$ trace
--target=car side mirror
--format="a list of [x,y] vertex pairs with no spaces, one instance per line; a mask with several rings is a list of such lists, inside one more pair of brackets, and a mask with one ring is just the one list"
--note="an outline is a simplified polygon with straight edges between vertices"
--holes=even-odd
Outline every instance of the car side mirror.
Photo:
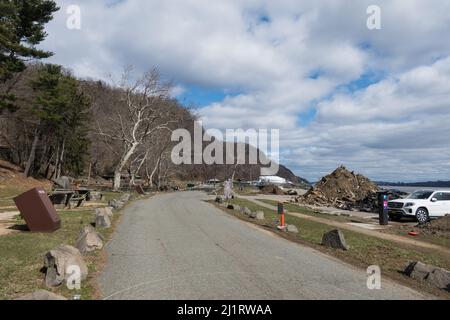
[[437,198],[433,198],[432,197],[431,202],[436,202],[439,200]]

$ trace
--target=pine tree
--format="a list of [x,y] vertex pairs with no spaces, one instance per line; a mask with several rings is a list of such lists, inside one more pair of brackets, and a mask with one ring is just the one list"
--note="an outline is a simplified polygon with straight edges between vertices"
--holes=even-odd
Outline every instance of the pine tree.
[[45,138],[45,143],[52,143],[56,145],[51,150],[57,150],[56,154],[53,158],[55,159],[56,167],[55,178],[58,178],[65,169],[66,159],[67,161],[67,168],[79,174],[82,171],[89,144],[87,137],[88,131],[88,125],[90,117],[90,101],[80,89],[78,81],[59,66],[55,65],[45,65],[39,70],[35,80],[33,80],[31,84],[36,96],[32,105],[31,103],[29,112],[34,115],[36,129],[33,143],[25,169],[24,175],[28,176],[30,172],[34,159],[37,146],[40,140]]
[[50,0],[0,0],[0,84],[1,88],[0,95],[0,113],[3,108],[14,109],[16,97],[11,93],[12,85],[7,83],[12,79],[14,75],[23,71],[26,67],[25,62],[27,61],[46,58],[50,57],[53,53],[37,49],[36,46],[45,39],[46,35],[44,28],[46,23],[52,20],[52,14],[59,9],[54,1]]

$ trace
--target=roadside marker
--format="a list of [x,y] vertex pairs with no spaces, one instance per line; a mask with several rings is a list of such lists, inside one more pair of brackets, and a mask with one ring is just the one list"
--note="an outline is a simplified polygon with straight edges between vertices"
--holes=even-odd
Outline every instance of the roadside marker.
[[278,226],[278,229],[281,230],[285,230],[286,228],[285,223],[285,219],[284,204],[280,202],[278,204],[278,213],[280,216],[280,226]]

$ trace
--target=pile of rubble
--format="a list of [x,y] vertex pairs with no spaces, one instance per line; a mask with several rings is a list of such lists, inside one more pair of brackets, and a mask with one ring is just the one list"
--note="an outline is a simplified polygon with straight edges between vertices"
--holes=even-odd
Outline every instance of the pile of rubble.
[[377,185],[364,176],[349,171],[342,165],[329,175],[324,177],[304,195],[296,198],[296,202],[308,205],[334,207],[341,209],[348,210],[375,211],[377,207],[377,192],[380,190]]
[[450,239],[450,216],[448,215],[441,218],[434,220],[430,221],[429,223],[424,224],[420,224],[416,227],[421,229],[421,233],[443,237],[449,239]]

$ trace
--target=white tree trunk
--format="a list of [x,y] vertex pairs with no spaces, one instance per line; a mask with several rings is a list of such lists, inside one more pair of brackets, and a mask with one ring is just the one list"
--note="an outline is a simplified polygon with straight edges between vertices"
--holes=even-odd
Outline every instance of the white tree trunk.
[[158,169],[160,161],[161,161],[161,157],[159,157],[155,166],[150,176],[149,181],[151,185],[152,188],[154,184],[154,182],[153,184],[154,178],[154,177]]
[[125,166],[129,160],[136,150],[137,146],[139,145],[138,143],[134,143],[129,149],[122,157],[114,172],[114,181],[113,190],[115,191],[119,191],[120,189],[121,183],[121,179],[122,171]]

